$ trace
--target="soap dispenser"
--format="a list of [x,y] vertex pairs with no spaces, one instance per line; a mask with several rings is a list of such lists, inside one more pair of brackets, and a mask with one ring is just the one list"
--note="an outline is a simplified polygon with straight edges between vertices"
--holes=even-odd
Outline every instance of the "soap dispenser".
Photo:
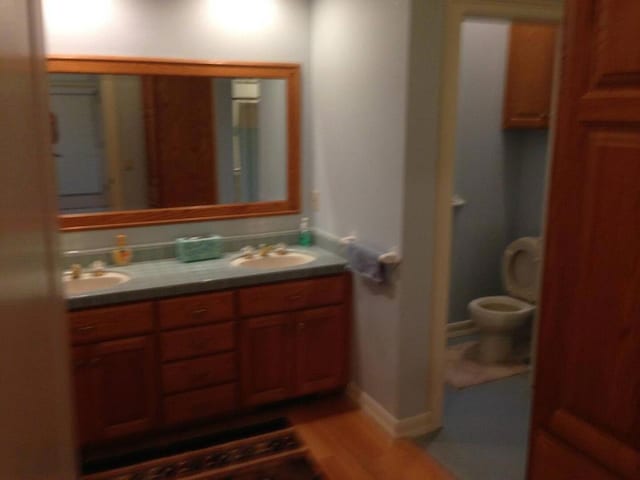
[[127,246],[127,235],[121,234],[116,236],[116,242],[117,248],[112,251],[112,258],[115,265],[122,266],[128,265],[131,261],[133,256],[132,249]]
[[303,217],[300,222],[299,235],[299,245],[307,247],[311,246],[313,242],[312,233],[309,227],[309,217]]

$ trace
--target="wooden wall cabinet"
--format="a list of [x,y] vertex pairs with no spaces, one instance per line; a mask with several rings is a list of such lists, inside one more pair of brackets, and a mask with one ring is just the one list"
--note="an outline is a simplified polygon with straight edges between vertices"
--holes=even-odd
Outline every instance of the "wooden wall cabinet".
[[70,317],[79,444],[84,445],[97,444],[132,435],[149,434],[165,429],[225,415],[255,406],[342,387],[347,384],[350,311],[350,276],[346,274],[300,281],[286,282],[223,292],[217,292],[72,312]]
[[551,108],[551,97],[553,81],[553,73],[557,27],[552,25],[519,23],[514,23],[511,27],[510,35],[507,72],[505,91],[503,119],[503,128],[508,129],[548,128]]

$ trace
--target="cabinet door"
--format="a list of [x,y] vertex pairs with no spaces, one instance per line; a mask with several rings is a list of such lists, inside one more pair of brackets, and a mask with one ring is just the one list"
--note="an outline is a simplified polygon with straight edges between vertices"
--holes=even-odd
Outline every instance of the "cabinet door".
[[295,338],[296,360],[296,393],[301,395],[331,389],[345,384],[347,373],[348,344],[347,339],[347,323],[344,307],[328,307],[300,312],[295,315],[295,322],[296,334]]
[[99,423],[100,439],[108,439],[146,431],[154,425],[156,418],[156,378],[153,340],[151,336],[145,336],[100,343],[93,346],[92,359],[90,360],[95,387],[93,392],[96,408],[95,415]]
[[76,430],[77,440],[80,445],[93,442],[97,440],[99,436],[99,425],[96,414],[96,406],[94,393],[95,389],[95,375],[92,375],[91,360],[91,347],[75,347],[72,353],[75,402],[76,424]]
[[508,60],[508,70],[506,82],[504,108],[504,128],[547,128],[549,123],[555,47],[556,41],[556,27],[551,25],[516,23],[511,26],[510,42]]
[[241,332],[241,366],[242,370],[241,383],[243,401],[244,405],[256,405],[285,399],[292,395],[292,375],[293,357],[292,320],[290,315],[283,314],[245,319],[242,323]]

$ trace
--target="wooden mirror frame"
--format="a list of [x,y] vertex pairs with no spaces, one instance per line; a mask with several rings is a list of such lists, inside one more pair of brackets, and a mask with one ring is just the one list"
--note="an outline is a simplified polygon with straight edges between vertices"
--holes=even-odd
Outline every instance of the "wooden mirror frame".
[[195,60],[116,57],[52,56],[47,58],[47,73],[84,73],[88,74],[161,75],[284,79],[287,83],[287,200],[182,207],[59,215],[60,228],[64,231],[76,231],[190,222],[263,216],[296,214],[300,212],[300,68],[298,64],[281,63],[213,62]]

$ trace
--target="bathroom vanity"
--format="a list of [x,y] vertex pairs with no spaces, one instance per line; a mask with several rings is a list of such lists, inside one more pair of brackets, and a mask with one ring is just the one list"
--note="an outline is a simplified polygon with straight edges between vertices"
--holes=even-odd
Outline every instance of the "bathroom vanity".
[[155,299],[76,310],[69,313],[79,441],[81,445],[97,444],[134,435],[149,434],[245,411],[257,406],[314,393],[334,390],[346,385],[348,377],[348,354],[350,323],[351,283],[349,272],[179,296],[163,296]]
[[[231,255],[222,259],[186,264],[175,261],[173,244],[162,244],[171,254],[148,260],[142,251],[134,252],[134,265],[110,269],[109,277],[83,277],[83,283],[65,284],[68,301],[79,443],[84,446],[105,444],[136,436],[153,436],[168,430],[202,424],[271,403],[343,387],[347,381],[351,286],[344,259],[315,247],[304,247],[273,266],[270,258],[246,259]],[[59,181],[60,226],[64,233],[113,229],[301,213],[301,127],[300,68],[299,64],[205,60],[68,56],[47,59],[52,117],[60,134],[55,147]],[[272,242],[297,243],[297,236]],[[84,266],[98,258],[73,261]],[[224,249],[235,252],[248,243]],[[174,226],[175,238],[186,234]],[[265,242],[264,233],[254,245]]]

